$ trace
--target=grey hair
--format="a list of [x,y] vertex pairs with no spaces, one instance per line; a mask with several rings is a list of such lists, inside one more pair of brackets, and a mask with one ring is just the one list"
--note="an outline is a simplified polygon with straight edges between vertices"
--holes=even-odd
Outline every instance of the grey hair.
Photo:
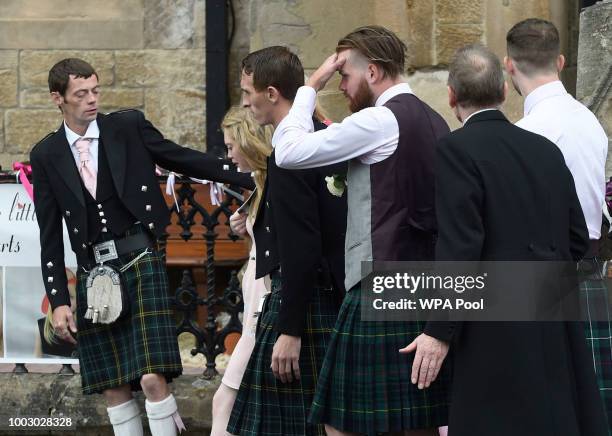
[[504,77],[502,67],[499,59],[492,51],[480,44],[471,44],[459,48],[454,55],[449,68],[448,84],[454,91],[458,105],[465,108],[482,108],[502,105],[504,99]]

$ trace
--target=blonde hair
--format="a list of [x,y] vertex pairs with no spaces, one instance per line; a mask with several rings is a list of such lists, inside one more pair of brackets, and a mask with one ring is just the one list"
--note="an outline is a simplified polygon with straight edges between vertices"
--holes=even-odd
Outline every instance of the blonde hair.
[[49,306],[44,324],[43,334],[45,341],[49,344],[53,344],[58,342],[55,333],[52,323],[52,309],[50,305]]
[[256,215],[261,198],[267,174],[267,158],[271,155],[272,151],[271,141],[272,135],[272,128],[269,126],[259,126],[248,109],[236,106],[232,106],[228,111],[222,120],[221,127],[226,134],[236,141],[242,154],[252,170],[257,190],[253,203],[249,210],[249,215],[252,219]]

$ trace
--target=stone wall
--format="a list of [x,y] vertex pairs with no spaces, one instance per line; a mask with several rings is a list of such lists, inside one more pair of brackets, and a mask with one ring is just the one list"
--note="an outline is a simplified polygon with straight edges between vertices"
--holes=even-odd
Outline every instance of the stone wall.
[[[60,113],[50,102],[46,85],[47,71],[54,62],[66,56],[79,56],[91,62],[99,70],[103,88],[101,108],[108,111],[132,107],[141,109],[164,134],[177,142],[203,149],[205,145],[205,33],[204,24],[205,0],[108,0],[101,9],[99,0],[83,0],[78,3],[70,0],[3,0],[0,5],[0,165],[7,168],[13,160],[25,160],[33,144],[60,124]],[[565,79],[569,89],[574,90],[578,1],[533,0],[333,0],[232,0],[234,12],[234,36],[231,47],[229,68],[232,102],[239,103],[239,61],[251,50],[274,44],[285,44],[297,52],[310,72],[333,50],[335,41],[356,26],[371,23],[383,24],[395,30],[409,45],[409,81],[417,93],[443,114],[453,127],[458,126],[446,104],[446,65],[455,48],[465,43],[479,41],[486,43],[503,57],[505,32],[515,22],[528,16],[540,16],[554,20],[562,31],[564,48],[570,60]],[[336,78],[322,94],[321,102],[334,120],[347,114],[345,99],[336,91]],[[518,119],[522,109],[521,100],[512,90],[505,109],[511,119]]]
[[[107,0],[101,9],[99,0],[53,0],[3,0],[0,4],[0,164],[6,169],[12,161],[25,159],[33,144],[60,124],[60,113],[50,102],[46,85],[47,71],[54,62],[66,56],[79,56],[89,60],[99,71],[103,87],[100,107],[108,111],[132,107],[141,109],[166,136],[175,141],[201,149],[205,148],[205,0]],[[512,24],[526,17],[537,16],[553,20],[561,30],[563,49],[569,61],[563,78],[570,92],[575,89],[577,52],[578,0],[333,0],[232,0],[234,17],[229,69],[232,103],[239,103],[239,62],[249,51],[273,44],[287,45],[300,55],[308,72],[312,72],[333,49],[338,38],[360,25],[372,23],[385,25],[396,31],[409,46],[408,81],[422,98],[443,114],[452,127],[459,126],[447,105],[446,88],[446,66],[454,50],[462,44],[478,41],[488,44],[500,56],[505,55],[505,34]],[[345,98],[337,91],[338,80],[334,79],[322,94],[321,101],[333,119],[338,120],[347,114]],[[512,89],[504,109],[512,120],[518,119],[522,112],[522,101]]]
[[[610,146],[612,135],[612,0],[605,0],[585,9],[580,18],[580,27],[579,56],[577,90],[577,97],[592,110],[601,122],[608,136]],[[609,152],[606,171],[608,177],[612,176],[612,153]]]
[[[488,45],[502,58],[505,54],[505,35],[513,24],[527,17],[541,17],[554,21],[561,31],[564,52],[569,55],[569,65],[566,83],[570,90],[575,89],[575,53],[578,11],[578,1],[530,0],[393,0],[380,1],[360,0],[290,0],[250,0],[250,25],[248,30],[252,50],[275,44],[287,45],[298,53],[308,71],[313,71],[334,49],[338,39],[356,27],[365,24],[381,24],[393,30],[409,45],[408,81],[419,96],[442,114],[454,129],[459,125],[447,105],[446,81],[447,77],[446,67],[455,49],[467,43],[480,42]],[[346,103],[343,96],[337,91],[338,80],[336,77],[321,94],[321,102],[335,121],[347,115]],[[522,100],[512,89],[504,109],[510,119],[516,120],[522,116]]]
[[104,112],[127,108],[139,108],[168,137],[180,143],[202,149],[205,147],[205,45],[204,24],[205,0],[106,0],[102,8],[99,0],[52,0],[3,0],[0,4],[0,165],[7,169],[14,160],[26,160],[31,147],[40,139],[59,126],[61,120],[60,111],[51,104],[46,81],[49,68],[60,59],[67,57],[80,57],[90,62],[98,70],[102,87],[100,107]]

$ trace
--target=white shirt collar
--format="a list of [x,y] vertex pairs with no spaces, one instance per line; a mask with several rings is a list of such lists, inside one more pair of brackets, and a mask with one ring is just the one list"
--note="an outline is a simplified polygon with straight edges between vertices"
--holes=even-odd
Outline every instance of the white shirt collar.
[[559,96],[567,94],[562,82],[557,80],[540,86],[532,91],[525,99],[524,104],[524,116],[527,116],[536,105],[542,101],[550,97]]
[[76,141],[82,137],[87,138],[99,139],[99,134],[100,134],[98,125],[96,120],[90,121],[90,123],[86,132],[83,136],[79,135],[73,131],[69,127],[64,120],[64,126],[67,140],[71,147]]
[[465,125],[469,119],[475,115],[480,113],[482,112],[496,110],[500,110],[497,108],[486,108],[474,112],[467,117],[466,118],[463,122],[463,125]]
[[383,105],[392,98],[400,94],[407,93],[414,94],[408,83],[403,82],[392,86],[386,90],[378,97],[376,101],[375,106],[381,106]]

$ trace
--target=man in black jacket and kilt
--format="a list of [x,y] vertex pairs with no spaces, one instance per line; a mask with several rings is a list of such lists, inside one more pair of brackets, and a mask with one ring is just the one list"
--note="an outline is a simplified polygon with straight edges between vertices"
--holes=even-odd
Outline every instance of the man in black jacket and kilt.
[[[79,59],[64,59],[52,67],[49,73],[49,87],[52,99],[62,112],[64,120],[59,129],[42,140],[33,148],[30,157],[33,171],[34,199],[40,232],[42,274],[48,298],[53,309],[53,328],[61,339],[77,342],[84,394],[103,393],[107,403],[110,421],[116,435],[135,436],[143,434],[139,408],[132,396],[132,390],[144,390],[149,426],[153,435],[175,435],[180,422],[175,400],[166,384],[182,371],[164,261],[156,246],[156,239],[162,235],[169,222],[168,210],[155,177],[155,166],[201,178],[253,188],[251,177],[236,172],[224,161],[210,155],[185,148],[165,139],[139,111],[129,110],[106,115],[98,114],[98,75],[91,65]],[[62,219],[65,223],[78,264],[76,321],[72,315],[64,265],[64,247],[62,237]],[[116,297],[100,303],[100,299],[105,292]],[[108,271],[107,282],[97,272]]]
[[[287,436],[324,435],[323,426],[309,424],[307,420],[316,384],[344,290],[344,236],[346,224],[346,197],[333,196],[328,189],[325,178],[346,173],[346,164],[340,163],[311,170],[283,170],[275,164],[274,151],[268,160],[268,174],[254,226],[256,245],[256,278],[271,275],[271,292],[266,298],[259,318],[255,345],[238,393],[228,427],[229,433],[244,435],[282,435]],[[277,125],[287,114],[297,90],[304,83],[304,71],[297,56],[284,47],[276,46],[253,52],[243,60],[241,86],[243,94],[243,105],[251,110],[258,123]],[[316,120],[314,128],[323,129],[324,125]]]

